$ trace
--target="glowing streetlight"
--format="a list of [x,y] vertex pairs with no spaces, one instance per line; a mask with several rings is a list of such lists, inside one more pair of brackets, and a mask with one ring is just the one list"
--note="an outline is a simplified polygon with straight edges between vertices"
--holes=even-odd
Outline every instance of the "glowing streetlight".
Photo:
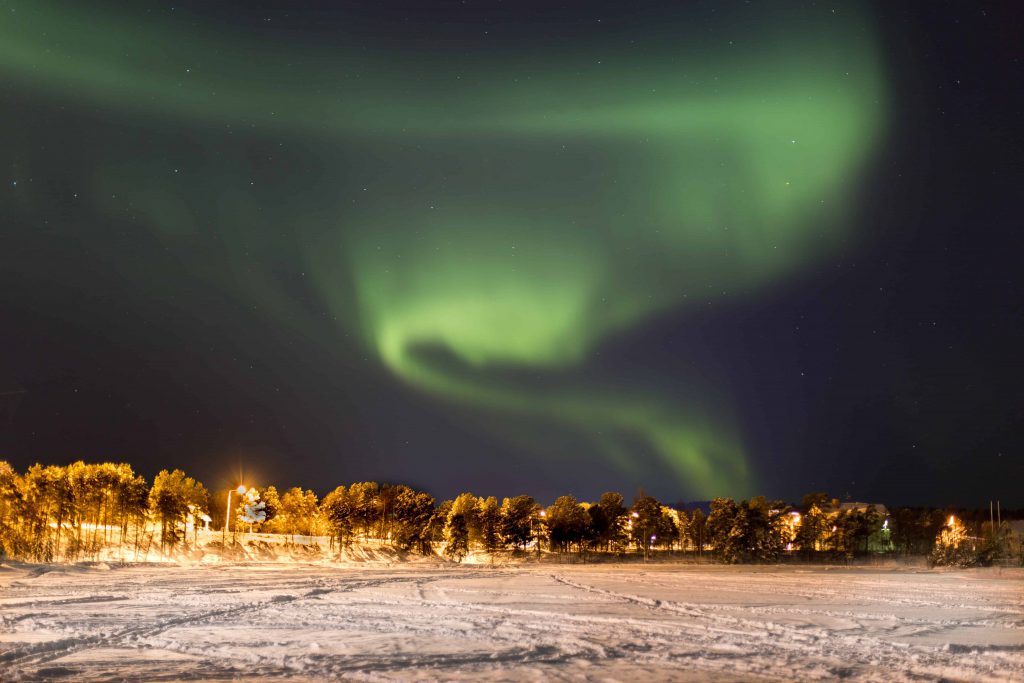
[[[538,558],[540,557],[541,553],[541,530],[539,526],[538,527],[535,534],[535,541]],[[538,516],[542,519],[546,519],[546,512],[543,508],[539,510]],[[531,516],[531,533],[533,533],[533,519]]]
[[236,492],[240,495],[244,495],[247,490],[244,485],[240,485],[234,490],[229,489],[227,499],[225,522],[222,538],[222,547],[226,549],[226,534],[230,520],[231,500],[232,493]]
[[[647,535],[647,526],[645,523],[640,539],[643,539],[643,561],[647,562],[647,542],[645,538]],[[630,513],[630,533],[633,533],[633,519],[640,519],[640,513],[635,511]],[[650,538],[653,542],[653,537]]]

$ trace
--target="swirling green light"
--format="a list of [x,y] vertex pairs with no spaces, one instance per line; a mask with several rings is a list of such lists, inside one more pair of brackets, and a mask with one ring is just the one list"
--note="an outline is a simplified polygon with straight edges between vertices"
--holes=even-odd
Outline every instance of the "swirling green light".
[[[881,70],[869,28],[862,18],[821,19],[802,26],[736,31],[746,47],[659,44],[644,53],[584,44],[572,53],[537,50],[518,55],[493,54],[471,64],[392,53],[374,55],[343,47],[259,46],[243,36],[185,31],[114,16],[89,17],[90,31],[66,8],[31,2],[0,27],[0,71],[25,86],[190,125],[245,122],[256,135],[284,134],[322,141],[339,166],[364,164],[393,186],[355,208],[325,195],[315,200],[333,219],[305,217],[297,230],[320,295],[347,330],[355,327],[389,370],[421,391],[502,414],[541,417],[578,433],[623,469],[635,468],[637,445],[658,455],[689,494],[744,493],[752,486],[737,428],[717,401],[704,404],[706,377],[672,378],[687,400],[648,388],[626,392],[579,372],[611,337],[662,314],[685,315],[688,309],[753,293],[813,263],[846,236],[858,179],[880,134],[884,108]],[[138,187],[138,212],[164,232],[175,202],[151,187]],[[247,229],[242,209],[223,220],[223,233],[240,242]],[[294,222],[283,203],[270,221]]]

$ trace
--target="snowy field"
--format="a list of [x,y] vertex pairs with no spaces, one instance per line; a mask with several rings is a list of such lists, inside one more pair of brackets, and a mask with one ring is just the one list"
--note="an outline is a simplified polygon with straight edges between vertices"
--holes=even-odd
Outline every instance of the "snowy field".
[[135,680],[224,679],[491,680],[642,681],[657,680],[1024,680],[1024,574],[1020,570],[930,571],[908,569],[609,565],[455,566],[433,562],[359,567],[299,564],[96,567],[0,566],[0,680]]

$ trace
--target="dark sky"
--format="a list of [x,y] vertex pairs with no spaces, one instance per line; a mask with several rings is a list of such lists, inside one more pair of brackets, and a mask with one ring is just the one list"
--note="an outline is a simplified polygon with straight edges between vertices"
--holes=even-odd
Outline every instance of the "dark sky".
[[635,493],[639,486],[667,501],[761,494],[793,500],[811,490],[892,504],[1024,505],[1024,288],[1021,228],[1024,12],[1017,3],[499,2],[186,2],[58,3],[0,0],[0,161],[0,425],[0,456],[18,467],[83,459],[128,461],[150,477],[162,467],[181,467],[215,489],[237,480],[317,489],[366,479],[407,482],[446,498],[466,489],[484,495]]

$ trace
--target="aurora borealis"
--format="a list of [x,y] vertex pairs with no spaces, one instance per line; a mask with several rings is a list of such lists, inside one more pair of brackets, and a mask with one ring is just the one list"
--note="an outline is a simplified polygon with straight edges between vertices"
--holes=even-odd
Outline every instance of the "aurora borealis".
[[[96,394],[95,412],[58,400],[86,450],[137,449],[149,439],[160,454],[185,449],[216,478],[218,457],[241,460],[256,473],[287,473],[290,461],[312,478],[416,478],[443,493],[524,485],[542,475],[550,488],[590,495],[623,483],[681,499],[750,495],[767,487],[848,487],[862,495],[882,495],[886,487],[861,490],[845,464],[832,480],[826,467],[791,485],[784,474],[831,446],[847,462],[853,455],[809,422],[856,422],[865,394],[824,418],[809,406],[835,404],[842,391],[828,385],[858,351],[827,321],[852,307],[836,299],[819,312],[818,341],[788,344],[773,329],[792,331],[792,316],[758,320],[760,310],[785,309],[793,291],[824,292],[856,263],[881,261],[877,224],[906,227],[905,212],[880,213],[879,175],[890,172],[892,141],[905,133],[907,104],[881,9],[867,4],[764,6],[742,3],[504,8],[500,3],[387,4],[373,9],[342,3],[286,4],[98,3],[5,2],[0,30],[8,185],[2,206],[17,247],[3,257],[10,318],[97,351],[73,351],[75,361],[48,363],[23,335],[0,379],[24,393],[4,447],[27,459],[64,438],[36,440],[48,410],[33,403],[51,391]],[[771,380],[775,368],[790,365],[794,379],[813,366],[823,388],[794,392]],[[982,458],[1003,458],[999,425],[993,425]],[[765,338],[723,339],[733,321]],[[880,480],[885,445],[861,483]],[[128,423],[128,437],[110,437],[114,423]],[[766,419],[787,436],[766,436]]]

